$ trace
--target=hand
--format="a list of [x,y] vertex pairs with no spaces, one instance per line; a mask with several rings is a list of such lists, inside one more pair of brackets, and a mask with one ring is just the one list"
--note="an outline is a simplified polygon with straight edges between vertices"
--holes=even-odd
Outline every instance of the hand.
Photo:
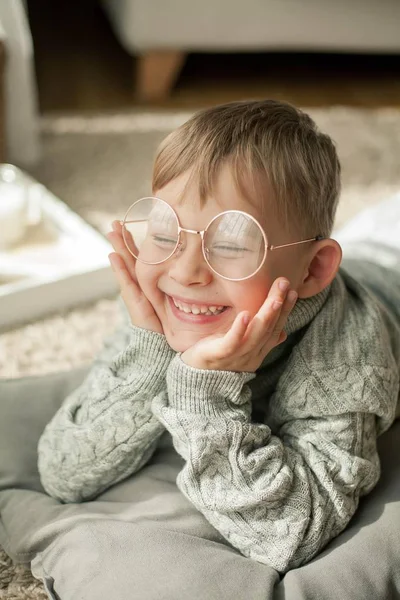
[[[238,315],[227,333],[215,334],[201,340],[181,354],[181,359],[188,365],[199,369],[226,370],[238,372],[255,372],[269,352],[276,346],[286,340],[287,336],[283,329],[288,317],[296,302],[297,296],[296,292],[293,300],[289,299],[288,294],[290,288],[284,293],[278,287],[280,281],[286,281],[282,278],[278,278],[271,287],[270,291],[265,301],[253,319],[249,322],[250,317],[248,311],[242,311]],[[272,308],[275,300],[280,303],[277,309]]]
[[[113,221],[112,226],[114,231],[107,234],[106,236],[114,248],[115,252],[109,254],[110,263],[120,287],[120,294],[126,306],[133,325],[159,333],[164,333],[162,327],[161,323],[152,305],[141,289],[138,283],[135,270],[136,260],[128,250],[124,242],[122,235],[122,227],[120,221]],[[126,235],[131,236],[131,241],[132,247],[136,247],[130,233],[126,231]]]

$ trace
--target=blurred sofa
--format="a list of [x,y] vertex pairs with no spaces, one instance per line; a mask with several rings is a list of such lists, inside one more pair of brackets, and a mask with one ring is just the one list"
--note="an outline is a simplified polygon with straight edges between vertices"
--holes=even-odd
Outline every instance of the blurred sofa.
[[192,52],[295,51],[378,53],[400,53],[400,0],[337,0],[333,1],[307,0],[203,0],[197,2],[182,0],[100,0],[117,37],[127,52],[138,57],[136,75],[136,88],[140,97],[145,100],[161,98],[167,94],[175,82],[184,63],[186,54]]

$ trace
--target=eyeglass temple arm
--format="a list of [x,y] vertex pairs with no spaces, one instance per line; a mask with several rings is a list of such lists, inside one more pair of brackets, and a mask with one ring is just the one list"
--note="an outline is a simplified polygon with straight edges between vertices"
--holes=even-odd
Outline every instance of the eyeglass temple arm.
[[147,219],[136,219],[134,220],[118,220],[118,221],[121,225],[121,226],[125,223],[133,223],[133,222],[137,223],[147,221]]
[[295,245],[312,241],[319,241],[326,238],[323,237],[325,236],[319,235],[315,237],[310,239],[304,240],[301,241],[288,244],[276,246],[272,245],[268,246],[268,250],[272,250],[284,247]]

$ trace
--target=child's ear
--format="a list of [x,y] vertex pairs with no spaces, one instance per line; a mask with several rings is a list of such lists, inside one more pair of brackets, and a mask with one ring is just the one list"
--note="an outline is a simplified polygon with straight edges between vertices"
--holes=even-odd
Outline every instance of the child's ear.
[[299,298],[307,298],[315,295],[319,293],[332,282],[338,271],[342,260],[342,248],[336,240],[329,238],[316,243],[309,257],[309,262],[302,283],[298,289]]

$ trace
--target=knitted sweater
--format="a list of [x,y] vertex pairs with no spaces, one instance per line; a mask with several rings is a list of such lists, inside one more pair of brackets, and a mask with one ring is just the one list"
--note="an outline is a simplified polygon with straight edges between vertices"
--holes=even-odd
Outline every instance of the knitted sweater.
[[[400,345],[400,277],[391,271],[392,287],[386,272],[375,265],[364,266],[365,273],[378,290],[385,288],[398,294],[390,311],[376,295],[341,266],[333,282],[315,297],[298,300],[286,324],[287,340],[270,352],[256,373],[200,370],[187,366],[168,344],[164,335],[133,326],[120,299],[124,319],[119,329],[107,339],[80,387],[67,397],[42,434],[38,446],[38,467],[44,489],[52,496],[64,502],[79,502],[95,498],[103,491],[141,469],[151,457],[163,437],[168,436],[185,463],[176,480],[177,487],[217,530],[243,555],[270,566],[283,573],[308,561],[345,528],[358,507],[360,497],[370,493],[380,478],[380,463],[375,439],[394,423],[399,395]],[[353,271],[361,272],[357,264]]]

